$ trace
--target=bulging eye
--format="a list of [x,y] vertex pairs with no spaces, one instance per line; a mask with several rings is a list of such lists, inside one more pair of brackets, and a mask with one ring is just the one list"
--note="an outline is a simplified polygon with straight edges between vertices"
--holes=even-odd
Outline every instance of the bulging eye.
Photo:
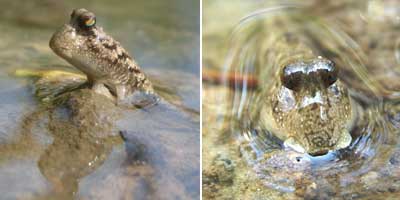
[[283,85],[287,88],[295,91],[299,91],[301,87],[302,88],[306,88],[310,87],[321,86],[327,88],[336,82],[338,78],[338,70],[335,65],[332,61],[325,59],[320,58],[307,62],[299,61],[301,62],[292,63],[285,66],[281,72],[280,78]]
[[96,22],[96,20],[93,16],[93,18],[91,18],[85,21],[85,25],[88,27],[94,26]]
[[321,80],[325,87],[328,87],[335,83],[337,80],[337,73],[333,72],[326,71],[321,73]]
[[329,87],[330,86],[336,82],[338,78],[338,70],[335,65],[332,61],[331,61],[324,63],[322,67],[316,71],[322,83],[325,87]]
[[303,73],[300,68],[290,65],[288,65],[283,68],[283,69],[280,76],[283,86],[291,90],[298,91],[303,81]]
[[94,26],[95,26],[96,22],[96,17],[93,15],[84,15],[82,16],[81,16],[79,20],[79,24],[81,28],[90,28]]

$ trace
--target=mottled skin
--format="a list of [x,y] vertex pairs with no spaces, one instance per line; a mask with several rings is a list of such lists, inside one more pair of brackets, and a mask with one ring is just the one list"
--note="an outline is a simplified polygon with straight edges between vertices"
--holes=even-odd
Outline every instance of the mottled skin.
[[273,118],[276,124],[277,134],[280,138],[285,139],[285,145],[301,152],[306,152],[312,155],[319,155],[327,153],[330,150],[334,150],[346,147],[351,143],[351,136],[347,130],[349,122],[351,121],[351,107],[348,93],[343,84],[337,79],[338,69],[332,61],[319,57],[308,61],[294,61],[281,67],[280,78],[271,89],[270,97],[268,105],[271,110]]
[[121,45],[115,40],[104,32],[102,28],[96,25],[96,19],[94,14],[84,9],[76,9],[72,12],[70,21],[54,33],[50,41],[50,47],[55,53],[86,74],[90,84],[95,92],[105,95],[113,99],[124,100],[136,91],[143,91],[147,93],[153,93],[152,85],[138,65]]

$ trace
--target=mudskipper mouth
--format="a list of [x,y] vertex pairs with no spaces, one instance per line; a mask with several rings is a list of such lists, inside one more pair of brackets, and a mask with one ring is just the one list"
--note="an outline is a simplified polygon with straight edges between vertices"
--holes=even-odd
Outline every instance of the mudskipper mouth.
[[318,131],[314,132],[308,132],[310,133],[306,134],[306,138],[309,144],[316,149],[320,149],[317,151],[309,153],[309,155],[314,156],[320,156],[324,155],[328,153],[330,148],[331,148],[335,145],[332,145],[330,141],[332,139],[331,138],[327,131]]
[[326,155],[329,151],[330,150],[320,150],[322,151],[312,152],[314,153],[309,153],[309,155],[314,157]]
[[68,47],[58,47],[60,49],[65,51],[70,49],[66,48]]

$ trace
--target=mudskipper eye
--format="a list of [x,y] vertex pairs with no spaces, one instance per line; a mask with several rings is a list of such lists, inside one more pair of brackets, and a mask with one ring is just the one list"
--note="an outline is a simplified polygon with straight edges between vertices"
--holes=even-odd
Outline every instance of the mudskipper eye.
[[338,70],[333,62],[329,61],[330,62],[324,62],[320,69],[317,70],[317,73],[322,83],[325,87],[329,87],[330,86],[336,82],[338,78]]
[[84,15],[82,16],[81,16],[79,20],[79,24],[81,28],[86,28],[84,29],[90,28],[94,26],[95,26],[96,22],[96,17],[93,15]]
[[91,18],[85,21],[85,25],[88,27],[94,26],[96,22],[96,19],[95,18]]
[[303,72],[300,67],[299,67],[295,65],[288,65],[283,68],[283,69],[280,76],[283,86],[291,90],[297,91],[300,88],[303,81],[303,76],[304,76]]

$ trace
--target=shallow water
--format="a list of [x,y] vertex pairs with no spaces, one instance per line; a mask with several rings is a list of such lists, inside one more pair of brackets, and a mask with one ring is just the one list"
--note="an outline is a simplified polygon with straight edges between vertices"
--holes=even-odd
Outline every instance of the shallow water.
[[[389,35],[396,32],[398,15],[383,15],[383,5],[387,9],[394,5],[379,3],[379,8],[364,1],[356,1],[352,4],[340,3],[324,6],[316,1],[313,7],[290,0],[284,4],[271,4],[260,9],[247,9],[252,11],[241,19],[235,27],[231,26],[232,33],[224,35],[229,44],[223,65],[210,67],[223,67],[225,92],[218,92],[219,97],[214,98],[216,105],[227,105],[223,108],[213,108],[219,111],[218,120],[208,132],[203,133],[205,143],[217,153],[204,154],[203,158],[214,160],[213,155],[224,154],[238,164],[232,175],[232,185],[216,181],[214,184],[221,184],[225,191],[241,189],[246,186],[258,192],[243,194],[240,198],[258,199],[267,194],[275,194],[271,199],[299,198],[314,199],[349,198],[366,199],[370,197],[389,198],[399,193],[399,166],[397,161],[400,150],[399,132],[399,95],[400,87],[396,84],[389,85],[378,77],[383,75],[393,83],[399,80],[396,45],[388,45],[383,38],[378,43],[380,53],[365,46],[364,42],[383,35]],[[288,55],[289,49],[293,52],[294,46],[282,46],[280,39],[288,36],[292,41],[300,41],[316,55],[324,57],[334,61],[341,71],[339,78],[350,90],[353,110],[357,115],[349,129],[352,136],[352,142],[348,148],[329,152],[327,155],[315,157],[284,148],[283,143],[263,121],[273,121],[272,117],[266,119],[260,117],[259,113],[264,112],[263,107],[269,98],[268,93],[279,78],[279,68],[284,62],[283,60],[302,55],[306,48]],[[358,21],[376,27],[366,32],[356,32]],[[377,18],[387,23],[380,33],[376,32]],[[207,173],[219,167],[203,161]],[[210,134],[218,134],[227,142],[215,142]],[[237,156],[229,150],[234,143],[240,150]],[[229,196],[221,190],[216,195]],[[239,173],[248,174],[247,178],[239,177]],[[380,16],[370,10],[379,10]],[[209,89],[211,94],[218,89]],[[370,6],[368,10],[364,10],[366,4]],[[209,105],[207,111],[211,110],[213,105]],[[397,38],[387,38],[388,42]],[[206,195],[210,196],[210,192],[206,190]],[[208,182],[206,187],[213,187]],[[381,43],[387,44],[384,49]],[[239,165],[244,161],[246,166]],[[257,1],[249,4],[257,5]],[[257,185],[255,180],[263,185]]]
[[[356,59],[362,57],[362,50],[350,45],[353,41],[346,37],[345,33],[334,29],[316,16],[309,16],[301,12],[301,7],[293,6],[282,6],[263,10],[243,19],[233,36],[233,46],[227,63],[228,71],[234,71],[238,77],[255,76],[262,87],[254,92],[250,91],[245,80],[235,83],[235,88],[232,95],[232,110],[234,117],[231,131],[238,135],[244,157],[266,185],[275,189],[290,192],[294,192],[299,189],[299,181],[304,183],[300,187],[306,189],[305,196],[312,195],[319,192],[326,193],[330,196],[345,196],[350,195],[369,184],[361,177],[373,174],[376,182],[385,182],[380,187],[381,191],[386,191],[390,188],[396,191],[395,183],[398,178],[398,166],[389,161],[396,158],[399,151],[398,135],[400,130],[390,119],[387,113],[398,112],[397,98],[398,90],[388,91],[385,97],[380,97],[376,88],[385,88],[378,82],[374,82],[364,74],[367,70],[362,61]],[[347,73],[338,78],[344,81],[353,79],[345,84],[350,88],[353,109],[357,116],[350,130],[353,139],[351,145],[347,148],[316,158],[292,152],[284,152],[282,145],[283,141],[274,141],[273,132],[263,124],[262,120],[270,121],[275,119],[260,119],[256,113],[263,112],[261,108],[268,92],[276,80],[276,72],[282,64],[279,59],[283,57],[298,56],[304,49],[290,56],[285,53],[289,47],[281,47],[278,40],[286,34],[291,34],[291,40],[303,40],[315,55],[319,55],[335,61],[341,70],[347,68]],[[279,29],[272,32],[267,31],[276,28],[274,22],[280,20]],[[271,153],[273,157],[265,159],[265,154]],[[355,80],[360,80],[361,85],[358,89]]]
[[[73,196],[80,199],[150,198],[169,199],[183,198],[196,199],[199,195],[199,103],[199,35],[199,3],[179,0],[166,2],[120,1],[116,2],[104,1],[56,1],[52,0],[40,1],[6,1],[0,0],[0,29],[2,36],[0,43],[0,121],[0,178],[0,190],[3,199],[45,199],[52,195],[60,199],[69,199]],[[115,37],[133,56],[145,72],[158,83],[169,90],[164,91],[180,99],[178,107],[167,102],[143,111],[133,110],[120,110],[121,115],[112,128],[116,133],[123,131],[125,141],[107,141],[110,139],[89,140],[74,138],[75,131],[68,132],[68,123],[64,123],[63,116],[69,114],[62,110],[55,110],[55,120],[47,117],[54,115],[45,110],[40,110],[39,103],[35,100],[31,80],[27,78],[17,78],[12,74],[18,69],[61,69],[76,70],[53,53],[48,46],[49,38],[56,29],[68,21],[71,10],[80,7],[84,7],[96,13],[98,22],[106,32]],[[76,150],[68,145],[75,145],[82,150]],[[53,122],[58,122],[52,128],[47,126]]]

